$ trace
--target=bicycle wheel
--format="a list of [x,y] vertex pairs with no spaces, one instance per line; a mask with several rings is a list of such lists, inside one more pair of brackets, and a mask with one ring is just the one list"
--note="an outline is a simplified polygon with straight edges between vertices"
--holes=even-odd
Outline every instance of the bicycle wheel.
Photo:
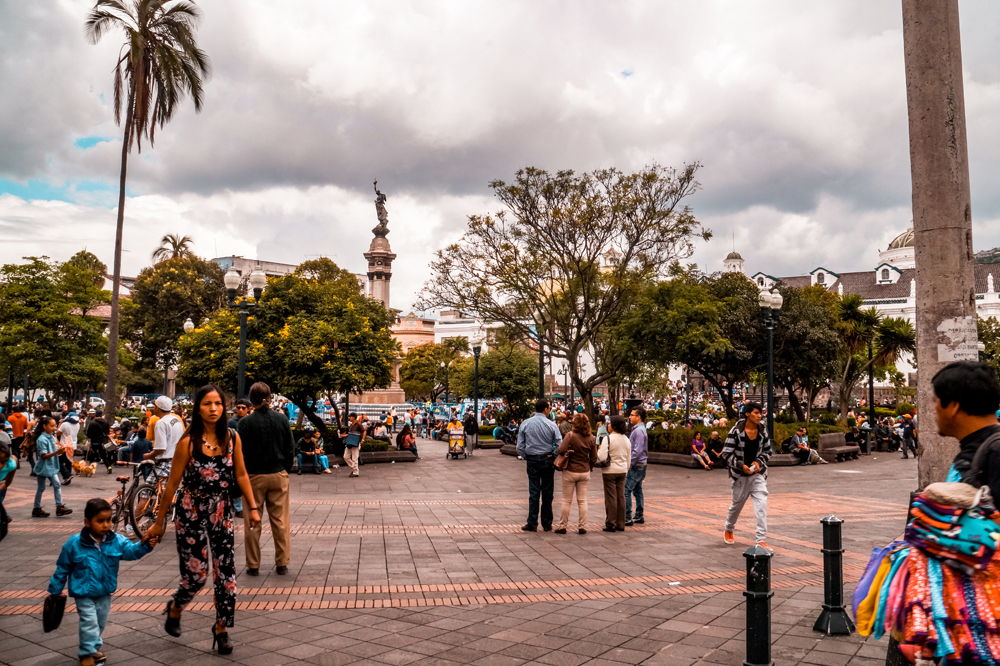
[[111,529],[112,533],[117,532],[118,527],[123,517],[123,501],[120,495],[110,502],[111,508],[111,519],[112,525]]
[[133,497],[131,509],[131,524],[136,534],[140,539],[144,537],[147,530],[155,523],[156,517],[156,501],[157,497],[156,488],[151,486],[145,486],[138,489]]

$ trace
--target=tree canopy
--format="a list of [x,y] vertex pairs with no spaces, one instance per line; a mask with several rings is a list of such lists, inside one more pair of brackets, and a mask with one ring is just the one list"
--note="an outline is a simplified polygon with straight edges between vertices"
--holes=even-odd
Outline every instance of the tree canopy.
[[[515,345],[508,342],[501,342],[481,355],[479,363],[479,399],[502,398],[513,415],[524,415],[527,411],[527,405],[535,396],[537,389],[537,355],[530,352],[522,345]],[[474,358],[465,358],[466,362],[459,372],[455,373],[460,382],[459,389],[466,398],[472,396],[475,376]]]
[[[388,387],[392,378],[392,362],[400,349],[390,333],[395,317],[381,302],[361,295],[356,276],[324,258],[303,263],[292,274],[268,280],[268,285],[248,322],[247,363],[247,383],[262,381],[297,405],[322,432],[327,429],[308,403],[327,392],[354,393]],[[192,387],[210,381],[218,383],[227,391],[234,392],[238,373],[239,323],[238,314],[229,308],[215,313],[207,323],[182,336],[179,381]]]
[[139,273],[131,292],[132,307],[123,315],[123,325],[127,333],[123,335],[136,355],[141,369],[162,371],[175,365],[179,355],[179,343],[185,320],[190,318],[196,325],[225,306],[227,297],[223,279],[224,273],[218,264],[191,255],[164,259]]
[[44,388],[49,398],[61,392],[74,399],[81,397],[86,390],[98,388],[106,368],[106,350],[100,317],[90,313],[108,302],[109,294],[96,285],[104,282],[103,265],[96,266],[93,255],[83,252],[64,263],[52,261],[45,257],[27,257],[23,264],[8,264],[0,267],[0,365],[10,369],[17,376],[30,373],[32,385]]
[[581,376],[578,358],[587,345],[594,346],[600,333],[615,325],[630,305],[640,286],[654,279],[671,261],[691,255],[694,237],[710,238],[683,201],[699,188],[695,178],[697,162],[678,170],[654,164],[631,174],[612,168],[581,174],[563,170],[554,175],[534,167],[518,171],[512,183],[497,180],[489,184],[504,208],[495,214],[471,215],[467,231],[459,241],[438,252],[431,265],[432,275],[421,295],[417,308],[449,307],[471,312],[485,319],[500,322],[556,357],[567,359],[574,384],[581,392],[589,415],[593,415],[592,389],[618,372],[606,362],[620,356],[595,354],[597,365],[589,376]]

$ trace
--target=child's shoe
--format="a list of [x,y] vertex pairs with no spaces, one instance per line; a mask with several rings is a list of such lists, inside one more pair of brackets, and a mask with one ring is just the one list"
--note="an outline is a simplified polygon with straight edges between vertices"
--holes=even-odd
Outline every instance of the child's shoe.
[[32,513],[32,517],[39,517],[43,518],[51,516],[49,513],[44,511],[41,507],[34,507]]

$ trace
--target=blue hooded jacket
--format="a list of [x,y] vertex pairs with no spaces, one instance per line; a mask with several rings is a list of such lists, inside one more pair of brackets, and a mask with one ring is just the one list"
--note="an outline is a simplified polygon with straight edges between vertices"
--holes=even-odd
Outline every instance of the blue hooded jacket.
[[97,598],[109,595],[116,591],[119,566],[121,560],[137,560],[152,551],[152,547],[141,543],[133,543],[124,536],[110,531],[106,534],[102,542],[98,544],[86,526],[80,533],[73,536],[65,543],[57,561],[56,570],[51,579],[48,589],[49,594],[60,594],[69,580],[69,596]]

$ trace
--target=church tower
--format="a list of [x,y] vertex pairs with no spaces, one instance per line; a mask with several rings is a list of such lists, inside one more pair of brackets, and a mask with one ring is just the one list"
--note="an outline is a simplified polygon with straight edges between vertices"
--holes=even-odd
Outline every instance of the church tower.
[[735,272],[744,273],[744,260],[740,254],[734,251],[727,255],[724,261],[724,268],[725,272]]

